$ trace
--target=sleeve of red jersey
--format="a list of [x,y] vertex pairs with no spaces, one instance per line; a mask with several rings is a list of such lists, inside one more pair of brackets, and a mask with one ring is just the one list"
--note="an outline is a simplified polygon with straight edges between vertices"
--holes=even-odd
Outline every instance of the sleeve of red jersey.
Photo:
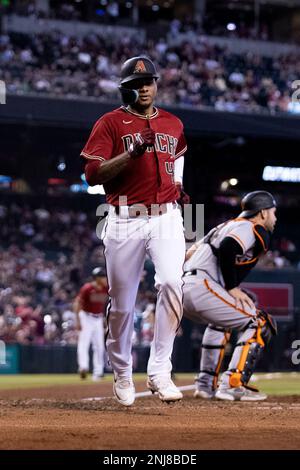
[[107,118],[103,117],[98,120],[95,124],[92,130],[88,140],[80,155],[89,161],[96,161],[94,160],[102,161],[109,160],[112,156],[114,143],[114,139],[113,128],[112,123]]
[[78,297],[81,301],[85,301],[86,300],[87,290],[88,290],[87,287],[89,286],[85,285],[83,286],[82,286],[79,292]]
[[182,131],[180,136],[178,142],[176,149],[175,159],[177,159],[185,154],[185,153],[187,149],[187,145],[183,130],[183,125],[182,127]]

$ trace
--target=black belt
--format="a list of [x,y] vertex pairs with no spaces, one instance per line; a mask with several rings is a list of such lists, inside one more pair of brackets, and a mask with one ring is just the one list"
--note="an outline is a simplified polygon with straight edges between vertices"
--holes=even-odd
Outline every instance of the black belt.
[[199,270],[195,269],[193,270],[184,272],[183,276],[188,276],[197,275],[197,271]]
[[184,272],[183,277],[188,276],[193,276],[197,275],[198,272],[201,272],[205,274],[213,281],[220,285],[220,287],[223,287],[220,281],[215,280],[206,270],[202,269],[196,269],[192,270]]

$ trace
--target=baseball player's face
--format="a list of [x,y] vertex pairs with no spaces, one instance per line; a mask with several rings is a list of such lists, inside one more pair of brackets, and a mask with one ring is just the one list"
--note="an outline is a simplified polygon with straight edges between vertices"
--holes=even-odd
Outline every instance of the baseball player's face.
[[95,283],[96,281],[97,286],[101,287],[102,286],[106,286],[106,277],[102,276],[99,276],[95,278]]
[[273,208],[267,209],[263,212],[265,212],[265,223],[264,221],[265,228],[271,232],[273,232],[276,224],[277,219],[276,214],[276,209],[274,206]]
[[154,100],[157,93],[157,85],[155,79],[149,78],[151,79],[140,79],[134,80],[128,84],[128,88],[137,90],[139,94],[138,102],[134,105],[141,109],[147,109],[152,105]]

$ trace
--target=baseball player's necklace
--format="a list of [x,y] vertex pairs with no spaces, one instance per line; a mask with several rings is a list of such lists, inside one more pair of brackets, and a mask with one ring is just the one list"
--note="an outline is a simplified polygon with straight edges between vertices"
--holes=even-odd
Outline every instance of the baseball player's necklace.
[[146,113],[148,114],[141,114],[137,112],[136,112],[128,106],[127,107],[123,106],[122,107],[123,109],[131,114],[132,114],[139,117],[143,119],[149,120],[157,116],[158,115],[158,111],[157,108],[153,107],[153,112],[152,114]]

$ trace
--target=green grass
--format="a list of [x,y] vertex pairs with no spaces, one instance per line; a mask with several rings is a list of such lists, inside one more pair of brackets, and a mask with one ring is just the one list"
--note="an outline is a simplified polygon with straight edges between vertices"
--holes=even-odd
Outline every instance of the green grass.
[[[10,375],[0,374],[0,390],[9,389],[18,389],[44,387],[54,386],[61,385],[77,385],[84,386],[94,384],[94,383],[91,379],[91,373],[86,380],[81,380],[78,374],[24,374]],[[112,374],[108,374],[100,383],[106,382],[108,383],[112,381]],[[146,376],[145,374],[135,374],[135,380],[145,380]]]
[[[18,389],[66,385],[77,385],[84,386],[93,384],[90,374],[88,380],[82,381],[77,374],[32,374],[4,375],[0,374],[0,390],[11,389]],[[257,374],[256,373],[252,383],[260,389],[268,394],[281,396],[288,395],[300,395],[300,373],[292,373]],[[196,374],[176,374],[176,378],[184,380],[192,384]],[[146,382],[146,374],[134,374],[134,381],[142,381]],[[112,381],[112,374],[107,374],[103,381],[109,383]]]
[[[258,373],[254,375],[254,380],[250,383],[254,386],[257,386],[260,390],[270,395],[276,395],[280,396],[289,395],[300,395],[300,373],[293,372],[291,373],[274,373],[270,374],[266,373]],[[176,374],[177,379],[190,379],[192,383],[196,374]]]
[[93,383],[90,378],[85,381],[80,380],[79,376],[75,374],[18,374],[16,375],[0,375],[0,390],[6,389],[29,388],[44,387],[62,385],[82,385],[82,386]]
[[258,380],[252,383],[255,385],[262,391],[270,395],[276,395],[280,396],[291,395],[300,395],[300,373],[276,373],[274,374],[256,374],[255,376]]

